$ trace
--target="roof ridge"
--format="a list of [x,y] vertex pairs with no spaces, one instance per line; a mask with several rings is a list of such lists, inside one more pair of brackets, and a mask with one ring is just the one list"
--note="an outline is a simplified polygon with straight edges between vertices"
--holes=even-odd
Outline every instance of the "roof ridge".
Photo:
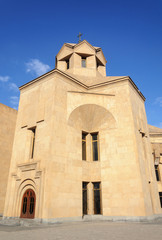
[[161,130],[162,132],[162,128],[154,126],[150,124],[148,124],[149,127],[153,129]]

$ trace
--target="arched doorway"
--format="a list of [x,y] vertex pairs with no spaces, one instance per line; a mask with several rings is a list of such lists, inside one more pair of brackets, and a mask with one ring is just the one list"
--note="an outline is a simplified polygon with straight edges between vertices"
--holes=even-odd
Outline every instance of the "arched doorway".
[[22,200],[21,213],[20,218],[30,218],[30,219],[34,218],[35,213],[35,209],[36,199],[35,192],[31,189],[27,189],[24,194]]

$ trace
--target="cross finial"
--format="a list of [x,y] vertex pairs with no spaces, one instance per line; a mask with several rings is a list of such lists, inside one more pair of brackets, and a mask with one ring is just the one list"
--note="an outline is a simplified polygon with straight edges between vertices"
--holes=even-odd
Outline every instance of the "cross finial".
[[79,31],[79,35],[77,37],[79,38],[78,43],[82,42],[81,41],[82,32],[81,34]]

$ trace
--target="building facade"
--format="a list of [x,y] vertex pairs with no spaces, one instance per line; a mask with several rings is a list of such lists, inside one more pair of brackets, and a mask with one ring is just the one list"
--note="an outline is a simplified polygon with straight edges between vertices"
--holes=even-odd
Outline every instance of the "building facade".
[[20,100],[8,183],[4,213],[4,217],[15,217],[40,219],[44,221],[55,221],[62,219],[78,220],[90,215],[97,215],[104,218],[111,217],[147,217],[162,213],[159,195],[162,190],[157,180],[154,157],[159,167],[161,150],[158,154],[159,160],[157,160],[156,140],[159,147],[162,142],[162,138],[156,135],[150,137],[144,104],[145,98],[130,77],[126,76],[114,77],[106,76],[106,60],[101,48],[92,46],[85,40],[77,44],[65,43],[57,55],[55,69],[20,87]]
[[12,148],[15,130],[16,121],[17,117],[17,112],[16,110],[4,105],[0,103],[0,164],[1,168],[0,181],[0,216],[4,215],[3,214],[5,201],[5,197],[6,193],[7,185],[9,171],[11,156],[12,152]]

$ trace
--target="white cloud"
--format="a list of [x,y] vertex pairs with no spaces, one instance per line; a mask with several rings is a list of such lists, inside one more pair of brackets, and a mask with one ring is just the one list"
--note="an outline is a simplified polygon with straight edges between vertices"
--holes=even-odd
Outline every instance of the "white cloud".
[[9,83],[9,89],[13,91],[18,92],[19,90],[18,86],[14,83]]
[[49,65],[43,63],[38,59],[31,59],[30,61],[26,63],[27,70],[25,71],[36,74],[38,76],[42,75],[48,71],[49,71],[50,67]]
[[0,82],[6,82],[11,78],[9,76],[0,76]]
[[11,96],[10,98],[10,102],[11,104],[14,109],[18,109],[19,99],[19,97],[17,96]]
[[162,97],[157,97],[155,100],[154,104],[158,104],[161,108],[162,106]]

